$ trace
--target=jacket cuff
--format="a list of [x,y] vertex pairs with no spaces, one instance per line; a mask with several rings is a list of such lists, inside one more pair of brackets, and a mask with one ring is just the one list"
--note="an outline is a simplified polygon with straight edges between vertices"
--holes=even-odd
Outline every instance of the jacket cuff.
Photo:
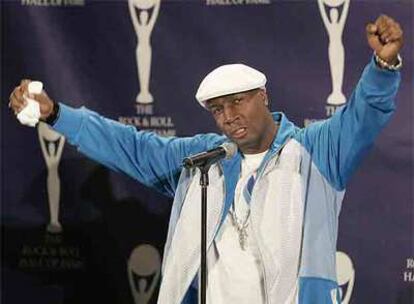
[[375,61],[374,57],[372,57],[371,62],[368,64],[363,73],[364,82],[371,88],[378,92],[385,93],[389,93],[390,91],[394,91],[398,88],[401,77],[400,71],[392,71],[378,67]]
[[56,120],[52,126],[56,131],[62,134],[66,137],[73,142],[76,138],[84,120],[86,113],[85,108],[81,108],[77,109],[73,108],[62,103],[59,103],[59,114]]

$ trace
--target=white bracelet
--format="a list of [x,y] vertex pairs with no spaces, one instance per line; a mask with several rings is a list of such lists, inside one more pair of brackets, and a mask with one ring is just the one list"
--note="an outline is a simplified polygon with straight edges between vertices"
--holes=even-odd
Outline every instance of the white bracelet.
[[402,58],[399,53],[397,56],[397,63],[395,64],[390,64],[381,58],[374,52],[374,57],[377,64],[380,68],[386,69],[392,71],[396,71],[402,68]]

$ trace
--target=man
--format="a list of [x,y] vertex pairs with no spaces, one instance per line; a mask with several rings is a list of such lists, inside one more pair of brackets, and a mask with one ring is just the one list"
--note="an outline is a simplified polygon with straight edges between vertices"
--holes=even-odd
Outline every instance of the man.
[[196,303],[197,285],[196,277],[200,263],[200,213],[198,175],[197,170],[183,170],[181,165],[183,157],[212,148],[230,139],[238,145],[237,155],[210,167],[210,178],[207,233],[209,271],[207,297],[209,303],[336,303],[340,300],[336,279],[335,260],[338,218],[346,184],[381,129],[389,120],[394,110],[394,99],[400,80],[401,59],[398,55],[403,43],[402,31],[398,23],[386,16],[382,16],[367,26],[367,40],[374,53],[348,103],[327,120],[299,129],[281,113],[270,113],[265,87],[266,77],[256,70],[241,64],[221,66],[206,76],[200,85],[196,97],[200,104],[211,112],[219,128],[226,135],[207,134],[186,138],[163,138],[104,118],[86,109],[75,109],[54,102],[44,93],[30,96],[27,92],[28,81],[24,81],[13,91],[9,103],[16,115],[26,106],[25,94],[39,102],[42,119],[52,125],[83,153],[113,169],[125,172],[146,185],[157,189],[174,198],[162,270],[163,276],[158,303]]

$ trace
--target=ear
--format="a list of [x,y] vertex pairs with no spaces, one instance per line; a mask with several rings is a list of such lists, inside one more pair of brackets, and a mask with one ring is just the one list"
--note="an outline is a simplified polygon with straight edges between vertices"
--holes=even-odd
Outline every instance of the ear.
[[268,101],[268,97],[266,91],[262,89],[260,92],[261,97],[265,105],[268,106],[269,102]]

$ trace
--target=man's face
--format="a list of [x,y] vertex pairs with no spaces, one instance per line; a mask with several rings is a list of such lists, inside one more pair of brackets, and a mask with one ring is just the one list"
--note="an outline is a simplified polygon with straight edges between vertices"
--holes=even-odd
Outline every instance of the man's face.
[[227,95],[211,99],[206,102],[207,107],[212,114],[220,130],[230,139],[235,142],[243,153],[251,154],[258,153],[265,151],[269,148],[275,134],[276,128],[271,115],[267,107],[267,96],[265,91],[261,89],[256,89],[249,91]]

